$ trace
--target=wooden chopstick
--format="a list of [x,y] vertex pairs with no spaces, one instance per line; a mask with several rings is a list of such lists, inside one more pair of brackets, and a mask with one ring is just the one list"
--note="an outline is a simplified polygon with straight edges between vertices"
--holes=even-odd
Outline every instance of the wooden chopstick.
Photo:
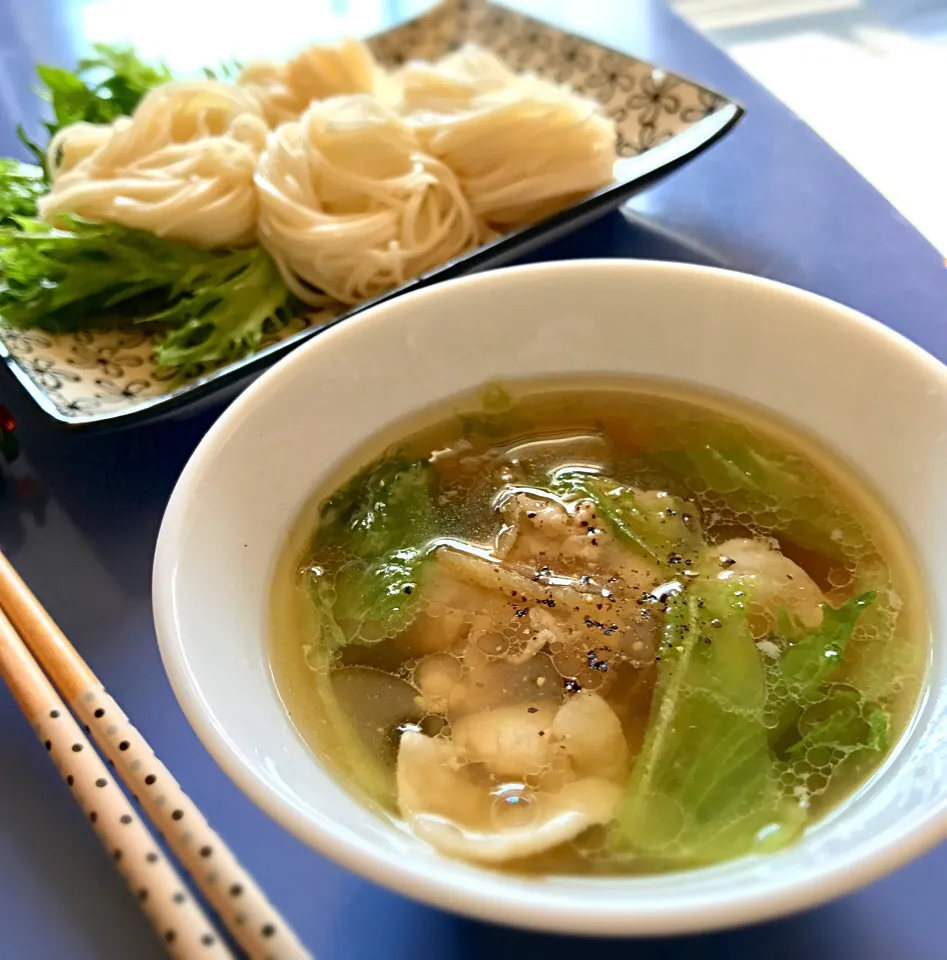
[[171,862],[165,857],[152,835],[43,672],[30,653],[8,618],[0,611],[0,673],[51,758],[144,911],[171,955],[186,960],[199,957],[209,960],[232,960],[233,954],[196,901],[188,894],[186,885]]
[[315,960],[218,835],[213,830],[111,696],[5,557],[0,551],[0,607],[25,644],[130,790],[236,941],[252,960]]

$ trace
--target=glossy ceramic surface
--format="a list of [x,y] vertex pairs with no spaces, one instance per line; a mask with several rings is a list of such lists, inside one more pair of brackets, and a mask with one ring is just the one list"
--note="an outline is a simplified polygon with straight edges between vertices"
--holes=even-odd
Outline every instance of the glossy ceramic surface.
[[[153,594],[159,645],[173,687],[196,732],[223,768],[265,811],[320,851],[373,880],[439,906],[533,928],[587,934],[665,934],[751,922],[825,900],[874,879],[947,836],[947,671],[942,648],[947,617],[947,501],[947,367],[870,319],[811,294],[734,272],[681,265],[588,260],[508,269],[450,283],[378,306],[310,342],[244,392],[208,433],[182,474],[163,521],[155,559]],[[613,878],[517,877],[446,858],[361,805],[310,752],[296,732],[272,683],[268,658],[273,570],[300,508],[379,434],[389,438],[392,425],[498,380],[633,376],[675,381],[732,396],[784,418],[827,444],[869,480],[903,526],[927,584],[935,651],[929,697],[900,748],[858,793],[786,851],[659,877]]]

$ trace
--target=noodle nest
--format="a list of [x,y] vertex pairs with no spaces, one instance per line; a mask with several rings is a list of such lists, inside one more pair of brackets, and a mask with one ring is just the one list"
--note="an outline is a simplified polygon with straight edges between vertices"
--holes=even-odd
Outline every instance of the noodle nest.
[[260,196],[260,240],[280,265],[289,286],[305,303],[321,303],[319,291],[349,305],[375,296],[443,263],[479,241],[479,227],[452,171],[443,163],[425,153],[411,127],[385,106],[365,94],[314,102],[297,122],[282,125],[272,135],[260,160],[256,180]]
[[412,62],[392,74],[380,68],[364,44],[348,40],[335,46],[312,46],[285,63],[255,62],[244,68],[236,82],[170,82],[149,91],[133,114],[107,125],[75,124],[60,131],[50,143],[47,160],[52,188],[39,204],[42,217],[54,225],[67,213],[85,220],[111,222],[203,248],[248,246],[260,242],[273,257],[291,291],[307,305],[354,304],[379,295],[498,235],[553,213],[613,180],[615,128],[595,103],[536,76],[515,74],[495,56],[475,46],[464,47],[434,63]]
[[257,99],[239,87],[210,81],[165,84],[147,93],[131,118],[120,118],[107,127],[80,123],[62,129],[50,142],[47,163],[52,183],[49,193],[39,201],[40,215],[52,224],[66,212],[87,220],[112,222],[199,247],[240,247],[255,242],[258,205],[253,179],[259,155],[265,144],[266,130]]

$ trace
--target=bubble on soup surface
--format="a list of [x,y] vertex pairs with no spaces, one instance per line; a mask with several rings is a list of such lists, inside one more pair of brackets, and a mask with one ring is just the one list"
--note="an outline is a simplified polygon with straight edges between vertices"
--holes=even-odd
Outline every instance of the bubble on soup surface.
[[523,783],[504,783],[491,791],[492,804],[490,814],[491,824],[498,829],[525,828],[535,821],[537,814],[536,793]]
[[836,567],[829,570],[828,579],[830,585],[836,588],[843,588],[847,586],[851,583],[852,577],[851,571],[841,568]]
[[756,640],[763,640],[769,636],[771,632],[770,624],[771,619],[766,609],[762,604],[755,602],[751,602],[748,606],[748,623],[752,637]]
[[825,791],[829,784],[829,777],[826,772],[821,770],[814,770],[806,779],[806,788],[812,797],[819,795]]
[[426,714],[421,720],[419,724],[419,729],[428,737],[432,737],[442,736],[446,738],[450,736],[450,730],[446,720],[443,716],[435,714]]

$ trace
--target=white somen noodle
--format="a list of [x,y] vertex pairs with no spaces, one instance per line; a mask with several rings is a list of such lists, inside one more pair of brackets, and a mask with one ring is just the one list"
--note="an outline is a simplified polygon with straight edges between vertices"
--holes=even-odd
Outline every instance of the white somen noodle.
[[237,81],[258,98],[268,125],[274,128],[283,123],[297,120],[311,102],[346,94],[365,93],[381,96],[387,86],[384,72],[376,63],[366,45],[353,40],[346,40],[336,45],[315,45],[307,48],[286,63],[255,61],[245,66]]
[[256,178],[260,199],[260,239],[279,264],[290,287],[306,303],[323,303],[320,292],[350,305],[379,294],[441,264],[478,242],[479,228],[451,170],[422,151],[412,130],[391,111],[365,94],[315,102],[297,122],[282,125],[270,135]]
[[50,192],[39,203],[41,216],[53,224],[61,214],[73,214],[88,220],[112,222],[201,247],[244,246],[255,241],[257,206],[253,177],[259,154],[265,143],[266,130],[256,98],[240,87],[211,81],[165,84],[148,93],[130,118],[120,118],[107,127],[78,124],[62,129],[50,143],[47,161],[52,181]]
[[410,61],[394,75],[400,94],[400,109],[405,116],[425,112],[433,114],[453,114],[470,109],[470,103],[477,96],[510,88],[516,85],[517,75],[491,53],[471,43],[433,63],[421,60]]
[[514,75],[488,53],[467,48],[433,66],[410,65],[402,73],[403,94],[402,111],[406,120],[416,131],[424,149],[454,170],[475,214],[497,229],[515,228],[552,213],[612,181],[616,157],[614,124],[603,116],[598,105],[565,88],[531,75]]
[[75,124],[60,131],[49,144],[48,165],[53,186],[39,204],[42,217],[53,224],[69,213],[86,220],[111,222],[202,248],[263,244],[276,260],[290,289],[307,304],[358,303],[404,283],[500,233],[537,221],[612,181],[616,129],[593,102],[535,76],[515,74],[493,54],[469,45],[433,63],[412,62],[393,74],[381,69],[363,43],[347,41],[334,46],[311,46],[286,63],[251,63],[235,82],[167,83],[147,93],[133,114],[107,125]]

